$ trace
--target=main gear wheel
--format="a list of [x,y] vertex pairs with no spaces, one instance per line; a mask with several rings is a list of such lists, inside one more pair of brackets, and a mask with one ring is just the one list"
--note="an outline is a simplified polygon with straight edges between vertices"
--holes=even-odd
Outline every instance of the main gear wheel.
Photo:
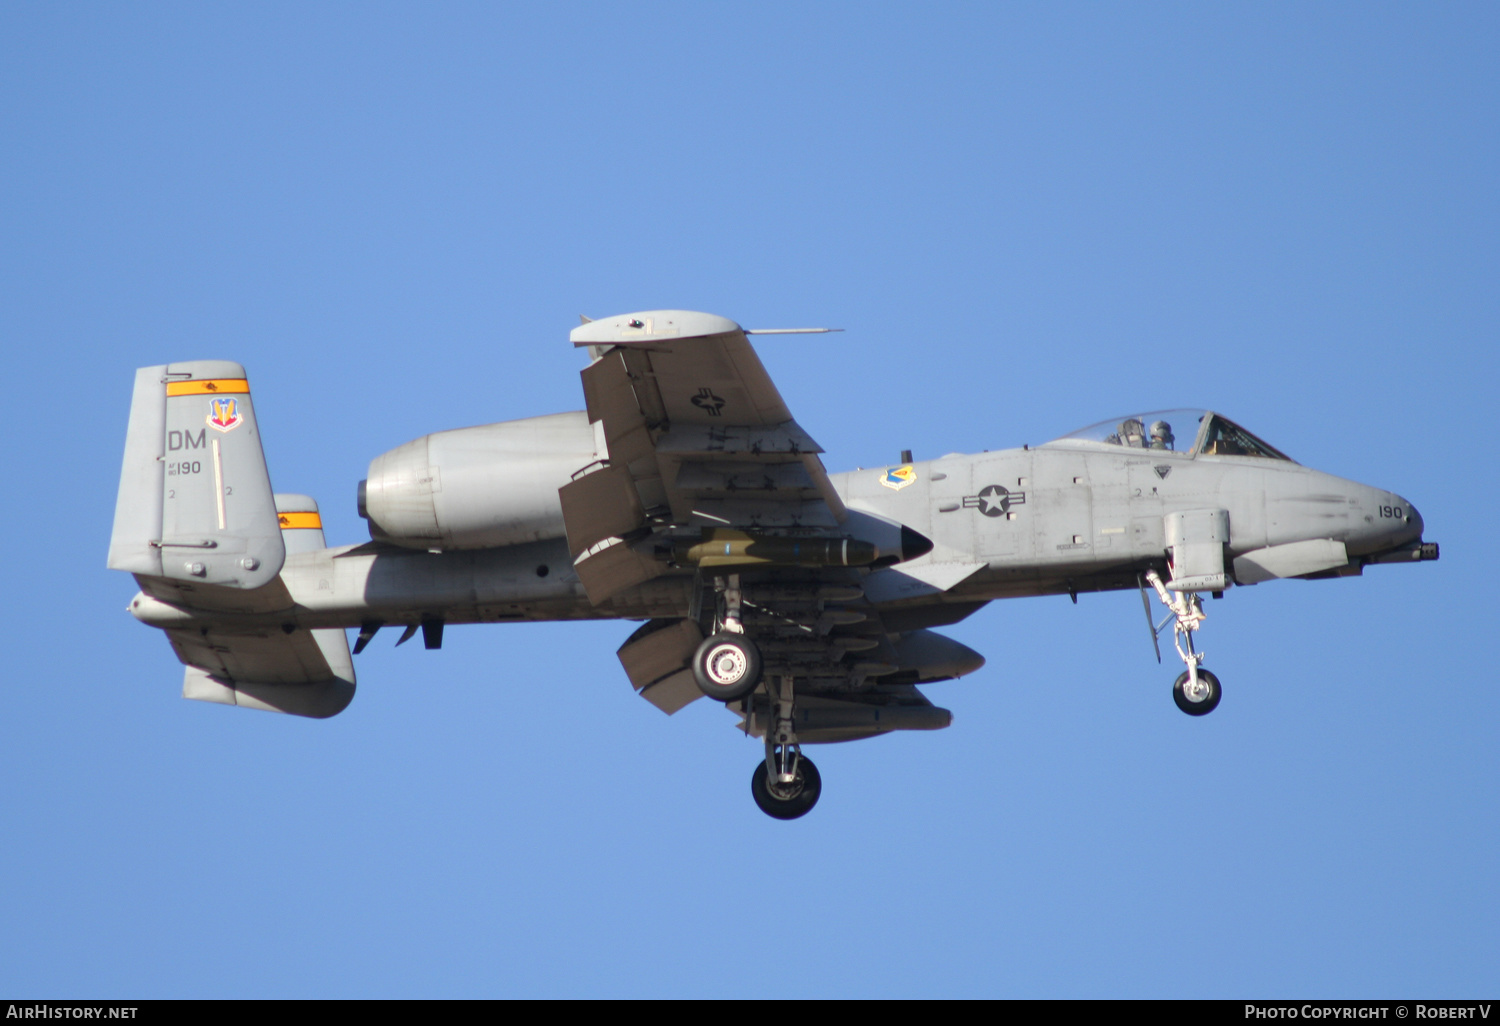
[[760,682],[762,663],[758,647],[751,640],[740,634],[724,632],[710,636],[700,644],[692,660],[693,675],[701,691],[710,698],[726,703],[740,699],[753,692]]

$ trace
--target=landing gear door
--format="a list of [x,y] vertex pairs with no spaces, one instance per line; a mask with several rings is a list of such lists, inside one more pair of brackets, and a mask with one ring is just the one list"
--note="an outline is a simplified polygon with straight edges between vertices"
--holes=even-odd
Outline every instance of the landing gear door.
[[1228,511],[1221,509],[1201,509],[1169,513],[1163,518],[1166,540],[1171,560],[1172,577],[1166,587],[1177,592],[1220,591],[1227,587],[1228,581],[1224,563],[1225,547],[1230,541]]

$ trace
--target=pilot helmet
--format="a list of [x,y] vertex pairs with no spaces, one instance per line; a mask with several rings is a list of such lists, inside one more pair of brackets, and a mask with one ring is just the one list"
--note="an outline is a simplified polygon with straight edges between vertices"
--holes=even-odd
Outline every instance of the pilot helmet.
[[1175,441],[1170,424],[1161,420],[1153,422],[1150,428],[1151,448],[1170,449]]

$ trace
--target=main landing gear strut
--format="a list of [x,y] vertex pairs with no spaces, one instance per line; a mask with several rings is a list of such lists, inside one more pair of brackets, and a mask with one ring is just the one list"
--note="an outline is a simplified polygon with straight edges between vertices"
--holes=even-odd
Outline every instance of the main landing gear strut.
[[[821,778],[813,762],[801,754],[794,728],[794,687],[791,675],[777,675],[764,683],[774,721],[765,730],[765,756],[752,774],[751,791],[758,808],[773,818],[788,820],[803,816],[813,808],[821,793]],[[743,598],[739,575],[728,575],[720,594],[721,604],[714,631],[697,649],[690,664],[696,683],[704,694],[725,704],[750,697],[762,683],[762,660],[757,646],[745,633],[741,622]],[[744,707],[747,718],[753,714],[750,708]]]
[[[1176,680],[1173,689],[1174,702],[1182,712],[1194,716],[1206,715],[1218,706],[1222,693],[1218,677],[1201,667],[1206,653],[1196,651],[1193,636],[1205,618],[1201,600],[1196,592],[1170,592],[1154,569],[1145,573],[1145,579],[1153,588],[1162,602],[1168,607],[1174,620],[1174,646],[1187,668]],[[1153,627],[1153,642],[1166,622]]]
[[718,617],[717,630],[700,644],[692,660],[692,673],[701,691],[709,697],[721,702],[735,701],[752,693],[760,683],[762,663],[758,647],[745,634],[741,621],[743,601],[739,575],[729,575],[722,593],[722,615]]

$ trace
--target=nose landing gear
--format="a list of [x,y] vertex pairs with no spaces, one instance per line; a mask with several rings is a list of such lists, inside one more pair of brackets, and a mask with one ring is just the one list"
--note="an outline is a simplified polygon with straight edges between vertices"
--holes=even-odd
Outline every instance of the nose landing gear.
[[1198,667],[1195,681],[1189,672],[1185,671],[1176,679],[1173,689],[1173,698],[1178,708],[1188,715],[1201,716],[1213,711],[1219,703],[1221,695],[1221,689],[1217,678],[1211,671]]
[[813,762],[801,754],[794,728],[793,709],[794,702],[793,681],[790,676],[781,676],[766,683],[774,708],[774,722],[765,733],[765,757],[752,774],[751,791],[757,806],[770,817],[785,820],[799,818],[811,810],[818,801],[821,791],[821,778]]
[[[790,754],[794,767],[791,782],[782,783],[772,779],[767,762],[759,762],[752,776],[751,787],[753,797],[758,807],[770,817],[785,820],[798,818],[810,811],[818,800],[821,790],[820,776],[812,761],[793,750]],[[772,758],[779,760],[784,753],[779,752]]]
[[[1174,703],[1187,715],[1201,716],[1213,711],[1219,704],[1222,692],[1218,677],[1201,667],[1206,653],[1196,651],[1193,636],[1206,617],[1198,594],[1194,592],[1170,592],[1155,570],[1148,570],[1144,580],[1151,585],[1160,599],[1169,609],[1174,620],[1174,644],[1187,669],[1175,681],[1173,689]],[[1153,630],[1159,634],[1160,625]]]

